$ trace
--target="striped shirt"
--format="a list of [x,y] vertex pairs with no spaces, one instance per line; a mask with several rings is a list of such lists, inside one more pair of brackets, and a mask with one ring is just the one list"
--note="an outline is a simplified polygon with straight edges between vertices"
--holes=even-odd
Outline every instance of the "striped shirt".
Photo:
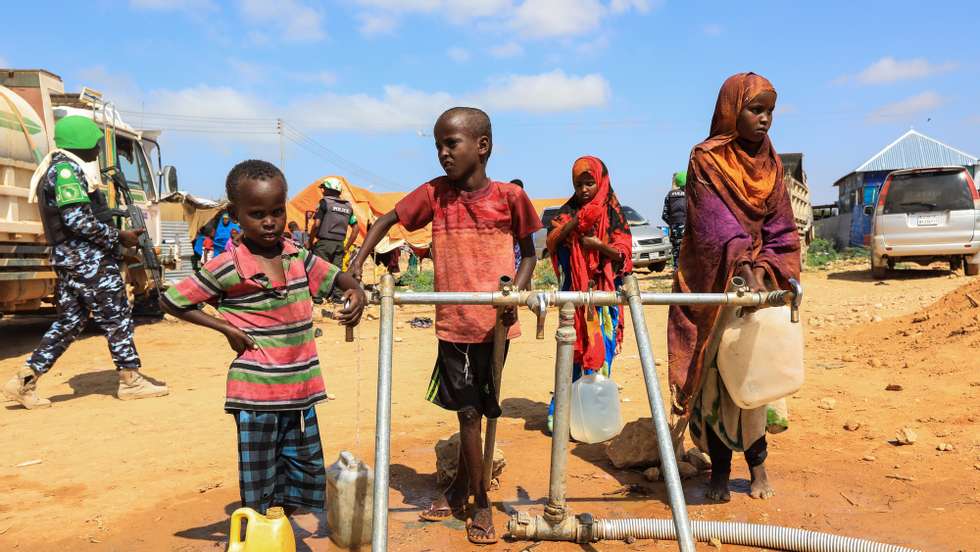
[[216,306],[219,313],[225,320],[251,337],[258,348],[247,350],[232,362],[227,379],[225,410],[241,409],[263,411],[298,410],[305,409],[325,399],[326,395],[315,344],[312,316],[312,295],[327,296],[340,269],[285,239],[281,256],[286,282],[272,282],[261,271],[259,262],[244,244],[237,245],[208,262],[195,274],[170,287],[163,298],[176,309],[187,310],[206,302]]

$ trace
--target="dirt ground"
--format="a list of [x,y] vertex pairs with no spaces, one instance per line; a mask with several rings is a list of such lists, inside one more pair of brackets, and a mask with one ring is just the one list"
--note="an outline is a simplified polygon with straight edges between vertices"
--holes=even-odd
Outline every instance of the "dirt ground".
[[[791,430],[770,439],[769,470],[778,494],[767,503],[748,498],[747,467],[735,462],[732,502],[723,506],[704,503],[705,476],[684,481],[692,518],[768,523],[868,538],[929,550],[979,550],[975,524],[980,520],[980,312],[980,281],[938,270],[907,270],[881,284],[872,281],[864,265],[852,264],[804,274],[807,383],[790,401]],[[90,333],[73,345],[39,387],[55,403],[51,409],[29,412],[5,402],[0,415],[0,550],[222,551],[227,541],[228,517],[238,504],[234,422],[222,409],[225,372],[233,355],[221,336],[175,321],[138,326],[137,343],[147,374],[169,383],[170,397],[122,403],[113,397],[116,381],[103,337]],[[430,308],[400,308],[397,317],[392,411],[390,549],[401,551],[470,550],[459,521],[422,525],[415,516],[435,495],[434,441],[454,433],[455,417],[422,399],[436,354],[434,332],[408,327],[412,316],[432,316]],[[500,489],[492,494],[498,533],[503,534],[508,512],[523,508],[539,514],[547,495],[550,440],[543,432],[553,375],[555,312],[550,313],[545,342],[533,339],[533,317],[527,311],[521,315],[525,336],[513,344],[504,379],[498,445],[508,458]],[[337,399],[317,407],[328,464],[345,448],[372,462],[378,322],[365,321],[354,344],[343,343],[342,330],[326,320],[318,343],[328,389]],[[669,517],[663,483],[646,483],[639,472],[616,470],[606,459],[602,445],[571,445],[567,496],[572,510],[602,517]],[[22,364],[49,321],[0,322],[0,378],[5,380]],[[649,415],[635,342],[630,336],[612,374],[620,385],[625,421]],[[295,518],[300,550],[333,550],[324,517],[306,513]],[[543,543],[534,552],[585,550],[672,550],[674,542],[636,541],[589,544]],[[658,357],[665,356],[666,307],[647,307],[647,319]],[[910,447],[891,444],[896,432],[907,426],[919,437]],[[646,496],[614,493],[628,483],[645,485]],[[503,541],[491,549],[519,552],[529,544]],[[647,287],[663,289],[667,276],[643,276]]]

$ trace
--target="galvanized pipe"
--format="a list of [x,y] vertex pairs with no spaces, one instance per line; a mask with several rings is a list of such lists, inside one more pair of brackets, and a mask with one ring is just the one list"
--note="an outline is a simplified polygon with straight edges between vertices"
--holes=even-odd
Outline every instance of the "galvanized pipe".
[[377,552],[387,552],[388,497],[390,454],[390,419],[393,335],[394,319],[394,277],[386,273],[381,280],[381,297],[376,422],[375,456],[374,463],[373,516],[372,551]]
[[[544,297],[548,305],[561,305],[568,303],[578,306],[602,306],[625,305],[629,301],[623,292],[605,291],[582,292],[574,291],[522,291],[506,294],[495,292],[394,292],[395,305],[475,305],[516,306],[523,305],[536,304],[540,297]],[[740,291],[720,293],[662,293],[644,292],[639,294],[640,303],[644,305],[711,305],[748,307],[771,306],[779,306],[791,304],[795,296],[794,292],[782,290],[767,292]]]
[[[507,342],[509,327],[502,322],[502,307],[498,307],[494,332],[492,361],[494,400],[499,401],[502,372],[505,362]],[[484,491],[489,491],[492,477],[493,460],[495,449],[497,418],[487,418],[484,441],[483,476]],[[508,276],[501,276],[499,283],[501,292],[512,292],[512,279]]]
[[566,303],[560,309],[559,326],[556,332],[557,345],[554,394],[555,406],[552,438],[549,495],[549,501],[545,508],[545,516],[552,525],[560,523],[566,516],[565,498],[566,492],[565,474],[566,470],[570,432],[571,389],[576,333],[574,326],[575,307],[570,303]]
[[676,527],[679,549],[683,552],[695,552],[695,546],[688,515],[686,503],[677,465],[658,377],[656,371],[655,359],[647,330],[638,284],[635,276],[631,274],[624,279],[623,290],[629,301],[629,307],[654,425],[661,461],[661,467],[666,485],[674,523]]

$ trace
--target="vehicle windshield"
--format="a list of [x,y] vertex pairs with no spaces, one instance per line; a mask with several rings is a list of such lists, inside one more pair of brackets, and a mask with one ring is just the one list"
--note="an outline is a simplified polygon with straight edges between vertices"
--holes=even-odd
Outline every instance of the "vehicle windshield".
[[649,223],[642,215],[635,210],[628,206],[623,205],[622,208],[624,214],[627,219],[628,224],[631,226],[639,226],[648,225]]
[[153,198],[153,186],[147,165],[142,150],[136,141],[120,136],[118,136],[116,144],[119,168],[123,174],[136,201],[143,201]]
[[893,177],[885,199],[884,214],[902,214],[935,211],[969,210],[974,208],[973,199],[966,173],[962,171],[950,172],[899,174]]

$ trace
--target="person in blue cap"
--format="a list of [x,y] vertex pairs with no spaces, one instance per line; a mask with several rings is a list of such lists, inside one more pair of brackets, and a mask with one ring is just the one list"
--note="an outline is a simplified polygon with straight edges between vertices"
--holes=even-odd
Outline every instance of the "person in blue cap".
[[45,235],[51,250],[51,263],[57,276],[55,295],[59,318],[45,334],[27,362],[3,387],[3,395],[29,409],[49,407],[52,402],[37,395],[36,386],[38,379],[47,372],[83,330],[90,317],[106,335],[112,359],[119,373],[118,398],[124,400],[168,395],[167,386],[152,383],[140,374],[141,363],[135,347],[131,311],[120,267],[121,247],[138,246],[139,232],[117,229],[112,225],[107,203],[94,178],[86,176],[86,165],[98,160],[103,132],[91,119],[81,116],[68,116],[59,120],[55,126],[54,138],[57,149],[38,168],[35,174],[40,176],[36,194]]

